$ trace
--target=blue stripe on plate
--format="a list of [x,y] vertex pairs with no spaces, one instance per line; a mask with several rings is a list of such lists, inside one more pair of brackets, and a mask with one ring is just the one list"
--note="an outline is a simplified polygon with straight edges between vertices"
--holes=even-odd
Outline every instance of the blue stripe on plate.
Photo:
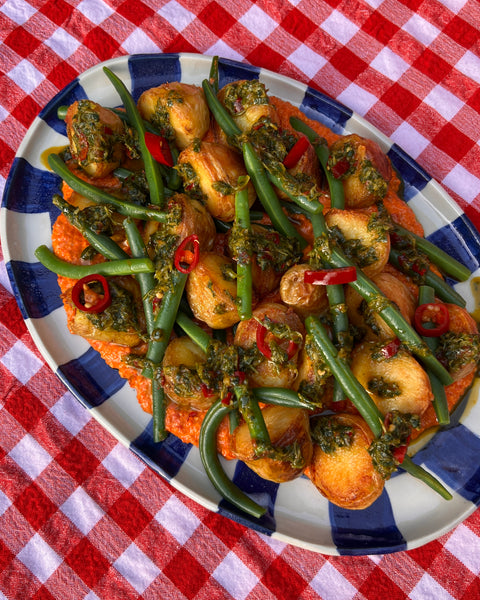
[[273,514],[279,484],[261,478],[253,471],[240,461],[237,461],[234,475],[232,481],[243,491],[262,506],[266,506],[267,511],[259,520],[240,511],[229,502],[223,499],[219,505],[219,513],[232,518],[232,512],[235,520],[246,526],[252,527],[264,534],[269,535],[276,530],[275,520]]
[[[179,81],[181,77],[181,66],[178,54],[161,54],[159,55],[136,55],[129,57],[128,63],[132,84],[131,93],[136,102],[145,90],[155,87],[167,82],[175,81]],[[155,80],[155,84],[151,83]]]
[[331,524],[333,541],[341,555],[349,555],[382,554],[406,549],[406,541],[396,525],[389,498],[388,493],[384,490],[381,496],[369,507],[361,511],[347,510],[329,503],[329,513]]
[[427,238],[432,243],[441,248],[451,256],[463,264],[473,272],[479,267],[480,253],[480,234],[465,215],[461,215],[451,223],[430,234]]
[[121,389],[128,382],[119,375],[117,370],[113,369],[106,364],[97,351],[90,347],[84,354],[77,358],[59,366],[56,373],[68,388],[73,389],[73,393],[78,396],[83,405],[89,408],[100,405],[111,396]]
[[321,122],[338,134],[342,134],[345,129],[347,121],[352,117],[353,112],[342,104],[317,91],[312,88],[308,87],[301,105],[300,109],[305,113],[308,118]]
[[397,145],[393,144],[387,154],[397,172],[401,173],[401,179],[404,183],[403,197],[407,202],[427,185],[431,178],[404,150]]
[[13,163],[11,172],[6,184],[4,196],[5,207],[13,211],[21,213],[34,214],[45,212],[49,212],[52,225],[59,214],[59,210],[52,204],[52,196],[59,191],[61,180],[57,175],[49,171],[39,169],[33,166],[23,158],[17,156]]
[[83,99],[87,98],[87,94],[79,83],[77,78],[75,79],[65,88],[50,101],[40,113],[39,117],[44,121],[59,134],[65,135],[65,122],[57,117],[57,109],[61,106],[68,106],[77,100]]
[[260,68],[241,64],[241,63],[224,58],[220,58],[218,64],[219,87],[222,87],[232,82],[246,79],[247,80],[258,79],[260,72]]
[[29,317],[37,319],[46,316],[56,309],[63,305],[60,295],[60,289],[57,282],[57,275],[47,269],[41,263],[30,263],[13,260],[6,264],[7,271],[12,284],[15,283],[16,291],[16,298],[24,319]]
[[456,491],[459,495],[480,506],[480,439],[464,425],[460,424],[442,432],[440,436],[434,436],[427,446],[417,453],[414,458],[415,463],[424,465],[430,470],[441,480]]
[[149,466],[168,480],[170,480],[176,476],[187,457],[193,445],[184,443],[178,438],[170,434],[165,441],[158,443],[153,443],[153,418],[149,423],[148,427],[134,440],[130,443],[130,449],[138,456]]

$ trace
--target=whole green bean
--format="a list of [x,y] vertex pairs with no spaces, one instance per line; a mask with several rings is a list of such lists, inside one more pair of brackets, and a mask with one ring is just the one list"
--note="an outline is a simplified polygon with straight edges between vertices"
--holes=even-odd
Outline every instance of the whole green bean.
[[145,169],[145,174],[149,186],[151,202],[154,205],[163,205],[165,200],[164,196],[163,183],[160,172],[159,166],[147,148],[145,141],[145,128],[137,108],[135,102],[122,81],[108,68],[104,66],[103,71],[114,86],[122,101],[129,119],[138,134],[138,142]]
[[344,190],[342,181],[336,178],[332,175],[331,171],[327,169],[327,163],[329,155],[329,151],[326,142],[319,137],[318,134],[303,121],[296,117],[290,117],[290,123],[295,130],[306,135],[315,150],[317,156],[326,176],[330,191],[331,201],[331,208],[344,209]]
[[222,404],[221,400],[217,400],[207,412],[201,426],[199,440],[199,450],[201,459],[205,470],[211,482],[223,498],[241,510],[259,519],[267,510],[252,500],[237,487],[226,475],[221,465],[217,452],[217,443],[216,436],[217,430],[221,422],[229,413],[232,409],[232,406]]
[[202,83],[202,88],[204,92],[206,101],[217,123],[224,132],[229,140],[234,143],[237,143],[237,138],[241,137],[242,132],[226,109],[217,97],[217,96],[209,81],[205,79]]
[[80,279],[88,275],[97,274],[105,276],[109,276],[130,275],[138,273],[154,272],[155,268],[151,260],[147,258],[114,260],[90,265],[74,265],[59,258],[45,245],[41,245],[35,251],[36,258],[48,269],[61,276],[76,279]]
[[277,195],[272,187],[261,162],[258,158],[252,145],[250,142],[244,142],[242,146],[245,165],[256,191],[259,199],[277,231],[286,237],[293,238],[298,240],[302,248],[306,248],[307,242],[303,237],[295,228],[282,209]]
[[[245,248],[246,256],[237,257],[237,297],[239,301],[238,312],[242,320],[249,319],[252,315],[252,253],[250,248]],[[236,226],[244,230],[248,238],[251,232],[248,197],[248,189],[245,187],[236,192],[235,197],[235,220]]]
[[[144,312],[147,334],[151,337],[155,323],[152,301],[150,294],[155,285],[154,273],[142,273],[135,276],[139,284]],[[148,258],[148,254],[145,245],[138,229],[135,223],[131,218],[126,218],[123,223],[128,243],[134,258]]]
[[184,311],[179,310],[176,317],[176,322],[189,337],[206,353],[210,344],[212,341],[211,337],[198,325],[183,312]]
[[407,454],[400,466],[412,476],[427,484],[432,489],[445,499],[450,501],[452,498],[452,494],[431,474],[420,466],[414,463],[412,459]]
[[[439,425],[446,425],[450,423],[450,417],[445,388],[435,375],[429,370],[426,371],[429,378],[433,395],[433,404]],[[419,286],[418,304],[435,303],[435,294],[434,289],[430,286]],[[438,345],[438,338],[430,337],[423,337],[424,341],[429,347],[434,353]],[[432,324],[425,323],[424,327],[428,329]]]
[[219,56],[213,56],[210,69],[209,76],[209,82],[215,94],[217,94],[219,90]]
[[109,260],[128,259],[129,255],[113,240],[109,236],[95,232],[79,210],[67,202],[60,196],[60,195],[55,194],[52,201],[54,205],[58,207],[72,225],[76,227],[92,247],[103,256]]
[[252,391],[258,401],[269,404],[294,408],[301,408],[309,410],[316,409],[317,407],[309,402],[298,393],[288,388],[264,387],[257,388],[253,388]]
[[247,385],[239,385],[234,387],[234,392],[237,402],[238,409],[244,420],[247,425],[255,454],[258,452],[261,455],[264,451],[272,446],[269,433],[267,429],[261,409],[255,396]]
[[346,395],[353,403],[376,437],[380,436],[382,432],[383,417],[379,410],[365,389],[355,377],[346,363],[338,359],[338,352],[329,337],[327,332],[317,317],[309,316],[305,322],[306,329],[316,344],[318,350],[342,388]]
[[471,271],[467,267],[433,244],[428,240],[406,229],[395,223],[394,228],[395,232],[403,238],[411,238],[413,244],[423,251],[434,264],[444,273],[459,281],[466,281],[470,277]]
[[56,154],[53,153],[48,156],[48,163],[51,169],[65,181],[72,189],[88,199],[96,203],[105,203],[113,206],[117,212],[125,216],[130,216],[142,220],[150,220],[164,222],[168,219],[168,214],[153,208],[144,207],[118,198],[75,176],[68,168],[61,158]]
[[166,406],[166,401],[163,388],[159,380],[155,376],[152,379],[152,406],[153,428],[153,439],[155,443],[163,441],[169,435],[165,428]]
[[302,193],[294,193],[287,184],[287,174],[281,176],[277,170],[264,165],[268,179],[275,186],[286,194],[289,199],[307,212],[315,214],[321,212],[323,208],[322,204],[320,203],[318,199],[313,199],[308,197]]
[[[428,269],[423,278],[426,285],[433,287],[438,297],[445,302],[455,304],[463,308],[467,305],[465,299],[452,288],[440,277],[435,273]],[[397,268],[408,275],[410,274],[408,267],[405,267],[401,259],[402,252],[392,248],[390,249],[389,261]]]

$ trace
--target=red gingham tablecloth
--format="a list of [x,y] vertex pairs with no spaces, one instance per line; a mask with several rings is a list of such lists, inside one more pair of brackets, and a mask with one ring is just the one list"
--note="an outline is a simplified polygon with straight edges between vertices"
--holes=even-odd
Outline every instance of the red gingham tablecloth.
[[[303,550],[261,535],[205,509],[173,489],[105,431],[71,395],[45,364],[25,327],[1,261],[0,266],[0,597],[11,599],[107,599],[322,598],[326,600],[377,599],[480,598],[480,515],[478,511],[449,533],[419,549],[383,556],[331,557]],[[34,117],[54,95],[80,73],[103,60],[126,54],[166,52],[194,52],[227,57],[273,70],[315,87],[354,109],[402,147],[448,190],[476,226],[480,227],[480,4],[475,0],[343,0],[210,0],[3,0],[0,5],[0,192],[4,186],[14,155]]]

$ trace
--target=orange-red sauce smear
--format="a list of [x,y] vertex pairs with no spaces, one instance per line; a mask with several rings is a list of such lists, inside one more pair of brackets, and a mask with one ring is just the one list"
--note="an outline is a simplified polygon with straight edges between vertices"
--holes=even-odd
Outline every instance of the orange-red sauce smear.
[[[135,369],[127,365],[123,360],[132,350],[114,343],[89,340],[90,345],[99,352],[108,365],[118,370],[120,375],[127,380],[136,391],[138,402],[144,411],[152,414],[151,385],[150,380],[144,377]],[[53,249],[56,255],[69,262],[76,264],[82,264],[81,253],[89,245],[78,230],[71,226],[64,216],[60,215],[53,227],[52,238]],[[198,445],[200,429],[205,413],[198,411],[181,408],[169,402],[166,415],[166,429],[185,442]],[[383,203],[394,221],[419,235],[423,235],[423,229],[412,210],[397,194],[400,184],[398,177],[394,173]],[[339,136],[317,121],[309,119],[296,107],[273,96],[272,101],[277,108],[280,126],[286,129],[290,128],[289,118],[295,116],[302,119],[330,144]],[[232,447],[232,437],[229,432],[228,417],[219,428],[217,438],[218,451],[227,458],[234,458]],[[445,388],[449,404],[452,408],[458,400],[471,384],[473,379],[473,374]],[[422,418],[422,429],[436,425],[436,419],[432,406]],[[63,293],[74,285],[75,280],[59,277],[58,282]],[[68,322],[73,321],[74,311],[70,305],[64,302]],[[397,276],[409,283],[413,292],[417,288],[403,275],[391,267],[387,267],[396,272]],[[62,190],[66,201],[71,193],[70,189],[65,183]],[[300,223],[299,228],[308,235],[309,231],[306,223]],[[111,187],[115,183],[107,181],[104,187]],[[82,179],[87,177],[82,173]]]

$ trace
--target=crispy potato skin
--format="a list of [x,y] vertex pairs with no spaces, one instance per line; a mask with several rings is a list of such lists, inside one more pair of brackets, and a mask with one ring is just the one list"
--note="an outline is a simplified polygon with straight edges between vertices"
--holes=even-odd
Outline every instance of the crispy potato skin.
[[208,409],[218,397],[218,394],[211,394],[205,395],[201,387],[192,389],[190,394],[181,394],[176,391],[175,384],[174,370],[167,367],[174,367],[185,366],[190,368],[194,368],[198,365],[206,362],[206,355],[197,344],[187,337],[179,337],[171,340],[166,350],[163,361],[164,390],[169,399],[183,408],[190,408],[202,411]]
[[282,277],[280,283],[280,296],[283,302],[291,307],[300,316],[304,318],[310,315],[314,314],[318,315],[328,308],[328,299],[325,286],[314,285],[304,282],[304,273],[312,268],[306,264],[297,264],[290,268]]
[[[65,119],[67,136],[68,136],[72,156],[79,166],[92,178],[96,179],[105,177],[120,165],[125,155],[122,143],[117,140],[116,136],[124,131],[123,121],[114,112],[92,101],[77,101],[69,106]],[[89,128],[90,134],[86,137],[85,132],[78,124],[79,110],[98,114],[98,123],[95,127],[95,132],[93,135],[93,127]]]
[[[255,124],[261,119],[267,119],[274,123],[277,123],[277,114],[275,106],[270,103],[265,103],[261,104],[253,104],[247,107],[242,111],[231,115],[238,127],[244,132],[248,133]],[[229,84],[228,84],[221,89],[218,93],[218,97],[221,102],[225,104],[225,98],[229,88],[232,86],[241,85],[246,80],[242,80]]]
[[235,300],[237,295],[237,281],[225,278],[223,270],[227,267],[233,270],[233,263],[229,258],[212,252],[200,253],[199,263],[189,275],[186,286],[187,297],[195,317],[201,320],[214,329],[219,329],[232,326],[240,320]]
[[[312,455],[312,443],[309,431],[309,421],[306,412],[302,409],[269,405],[262,410],[263,417],[273,446],[280,447],[285,447],[292,444],[296,441],[300,446],[305,466],[310,464]],[[233,444],[235,456],[244,462],[261,477],[279,483],[292,480],[302,474],[304,467],[294,468],[290,462],[266,458],[255,458],[254,447],[246,423],[242,423],[235,431]]]
[[[432,402],[433,396],[428,375],[418,362],[407,352],[401,349],[391,358],[376,361],[373,357],[377,345],[373,342],[364,342],[353,349],[351,368],[354,375],[365,388],[383,415],[395,410],[405,413],[410,413],[421,416]],[[374,378],[381,379],[390,384],[395,384],[398,388],[400,393],[391,397],[384,397],[379,393],[373,392],[371,383]]]
[[173,129],[176,144],[179,149],[184,149],[197,138],[202,139],[210,127],[210,115],[203,91],[200,87],[193,85],[177,82],[170,82],[154,88],[149,89],[142,93],[137,104],[139,112],[144,119],[154,123],[156,112],[164,110],[168,115],[169,126]]
[[[258,325],[258,321],[262,321],[266,316],[275,323],[283,323],[287,325],[293,330],[299,332],[304,335],[305,331],[302,321],[293,310],[279,303],[266,302],[253,309],[252,318],[239,322],[234,339],[235,345],[248,349],[256,344],[256,333]],[[291,387],[297,375],[297,360],[301,348],[298,348],[290,360],[284,364],[275,364],[266,358],[257,366],[255,371],[249,375],[249,384],[253,387],[271,386],[276,387]]]
[[[376,314],[372,315],[371,322],[365,319],[365,315],[362,312],[362,297],[352,288],[348,286],[345,291],[345,298],[347,307],[347,311],[350,322],[365,332],[365,339],[372,340],[391,339],[395,337],[393,332],[380,315]],[[406,284],[389,272],[385,271],[373,277],[372,281],[376,284],[386,297],[394,303],[408,322],[412,322],[416,306],[416,300]]]
[[[339,229],[347,243],[354,240],[358,240],[363,247],[368,248],[370,260],[365,263],[365,265],[359,264],[363,271],[367,277],[372,277],[379,274],[384,268],[388,261],[390,250],[390,239],[388,234],[381,234],[373,228],[370,227],[371,219],[371,215],[360,210],[350,210],[330,209],[325,216],[325,220],[329,228],[336,227]],[[355,262],[357,257],[353,256]]]
[[345,198],[345,204],[346,208],[365,208],[373,204],[385,196],[385,193],[380,195],[371,189],[367,181],[362,181],[361,173],[365,162],[369,162],[376,170],[387,184],[392,176],[392,171],[389,159],[383,152],[379,146],[375,141],[364,138],[356,134],[352,134],[340,138],[333,143],[330,149],[331,153],[343,147],[348,143],[351,144],[355,152],[354,160],[355,166],[354,172],[342,179],[343,183]]
[[332,453],[326,453],[317,444],[313,444],[313,455],[310,470],[311,479],[319,491],[332,503],[343,508],[354,510],[364,509],[371,505],[382,493],[384,486],[384,480],[373,466],[368,448],[373,440],[373,434],[360,416],[347,414],[339,414],[331,417],[340,424],[354,427],[354,435],[352,445],[348,447],[340,447]]
[[[195,144],[189,146],[181,152],[178,158],[178,165],[187,164],[195,171],[201,191],[205,198],[206,207],[212,216],[227,222],[233,221],[235,214],[235,194],[234,189],[238,182],[238,177],[246,175],[246,170],[242,160],[231,148],[225,145],[208,142],[203,142],[199,145]],[[250,181],[248,185],[248,196],[249,206],[253,205],[256,195],[253,186]],[[232,192],[224,194],[218,188],[218,184],[225,184],[232,187]]]

